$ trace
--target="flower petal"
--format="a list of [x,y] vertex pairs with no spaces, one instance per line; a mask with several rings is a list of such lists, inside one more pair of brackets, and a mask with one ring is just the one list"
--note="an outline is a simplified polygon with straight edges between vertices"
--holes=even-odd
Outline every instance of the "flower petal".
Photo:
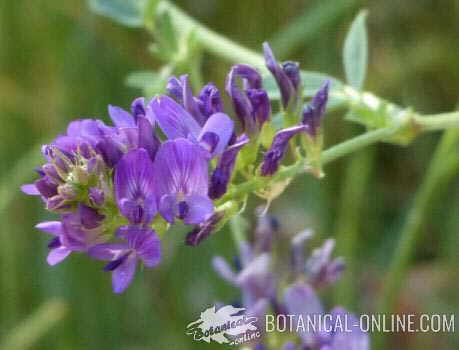
[[156,153],[158,150],[160,145],[160,141],[154,133],[153,127],[150,121],[146,118],[142,116],[137,117],[138,129],[138,136],[139,138],[138,143],[138,147],[143,148],[147,151],[151,159],[154,160]]
[[64,260],[71,252],[71,250],[63,246],[59,246],[61,247],[51,249],[47,257],[47,263],[52,266],[57,264]]
[[[296,320],[298,320],[300,316],[305,320],[311,319],[315,315],[323,315],[323,309],[319,299],[312,287],[305,283],[301,282],[297,282],[286,290],[284,296],[285,305],[288,313],[289,314],[297,315]],[[314,341],[314,333],[310,329],[306,328],[305,332],[299,332],[299,334],[305,344],[310,346]],[[295,325],[294,325],[294,330],[299,328]]]
[[154,267],[160,262],[161,258],[161,245],[160,240],[156,232],[148,228],[141,228],[134,226],[130,226],[125,234],[127,238],[129,246],[136,251],[136,253],[138,256],[144,263],[147,267]]
[[311,136],[315,137],[320,126],[322,120],[325,113],[326,107],[328,101],[328,97],[330,82],[328,79],[319,90],[313,98],[311,102],[303,111],[302,123],[307,126],[306,132]]
[[[331,315],[335,318],[340,317],[342,323],[345,322],[345,318],[347,318],[347,324],[352,328],[349,330],[343,330],[337,329],[332,338],[330,350],[366,350],[370,349],[369,335],[361,330],[359,326],[359,321],[353,314],[348,312],[344,309],[340,307],[332,309]],[[332,321],[335,325],[336,323]]]
[[178,213],[178,207],[177,198],[176,194],[165,194],[160,198],[158,206],[158,210],[165,220],[172,224],[173,224]]
[[122,293],[129,285],[131,283],[135,273],[137,262],[136,256],[131,255],[120,265],[115,269],[113,270],[112,275],[112,283],[113,291],[118,294]]
[[213,83],[209,83],[202,88],[199,94],[198,100],[201,113],[207,118],[211,116],[212,114],[223,111],[223,101],[221,97],[218,89]]
[[203,222],[197,227],[192,231],[188,233],[185,240],[186,244],[192,246],[196,246],[201,243],[204,239],[208,238],[215,230],[216,227],[223,218],[224,216],[224,212],[216,212]]
[[119,107],[115,106],[109,105],[108,109],[109,115],[113,122],[115,126],[119,128],[126,127],[134,127],[136,126],[135,121],[133,117],[130,113]]
[[217,135],[217,141],[215,145],[211,145],[210,149],[211,157],[214,157],[220,154],[225,150],[232,135],[234,130],[234,123],[226,114],[222,113],[215,113],[210,117],[204,125],[198,139],[201,143],[205,143],[204,136],[209,133]]
[[169,139],[175,139],[180,137],[187,138],[197,139],[201,128],[197,121],[181,106],[168,96],[159,96],[150,101],[150,106],[158,122],[160,127]]
[[97,151],[101,154],[103,159],[105,163],[108,167],[113,168],[118,162],[122,156],[122,152],[118,146],[118,145],[113,139],[108,137],[104,137],[97,143],[95,147]]
[[193,194],[186,197],[185,200],[187,204],[187,210],[183,220],[184,220],[185,224],[191,225],[195,225],[200,224],[206,221],[213,214],[214,208],[212,200],[206,195]]
[[91,247],[88,251],[88,255],[99,260],[114,260],[120,257],[127,251],[128,247],[127,243],[102,243]]
[[54,236],[58,236],[63,233],[63,227],[61,222],[59,221],[48,221],[44,222],[41,222],[34,227],[46,233],[50,234]]
[[[115,197],[120,208],[123,206],[122,201],[126,199],[140,204],[147,199],[154,197],[154,182],[155,178],[154,175],[153,164],[146,150],[142,149],[138,149],[129,152],[120,160],[116,167],[114,177]],[[150,207],[149,209],[156,211],[156,208]],[[149,218],[151,213],[150,212],[148,216]]]
[[264,158],[261,167],[261,176],[271,176],[277,171],[287,149],[288,143],[293,136],[306,129],[305,125],[298,125],[278,131],[275,135],[272,144],[269,150],[264,154]]
[[32,195],[37,196],[35,195],[40,195],[40,193],[35,184],[25,184],[20,187],[20,188],[22,192],[28,195]]
[[183,104],[185,108],[194,118],[199,124],[199,125],[203,125],[205,122],[205,118],[202,114],[196,101],[195,101],[189,80],[188,75],[183,75],[180,77],[181,81],[183,90]]
[[261,298],[270,298],[274,296],[276,282],[273,275],[272,268],[272,262],[270,254],[264,253],[254,259],[246,266],[244,268],[238,276],[237,281],[238,285],[243,289],[245,298],[244,305],[252,305],[257,300]]
[[52,197],[56,195],[57,195],[57,185],[50,180],[47,176],[35,181],[34,185],[35,185],[37,189],[43,197],[48,198]]
[[135,98],[131,105],[131,110],[132,116],[137,123],[138,117],[145,117],[146,115],[145,103],[145,99],[144,97]]
[[219,256],[215,256],[212,261],[212,265],[214,269],[223,279],[232,284],[236,284],[236,275],[232,268],[227,262],[225,259]]
[[288,76],[281,67],[277,61],[268,43],[266,41],[263,45],[265,63],[268,69],[272,74],[276,80],[278,86],[281,94],[282,103],[285,109],[288,104],[295,91],[294,87]]
[[249,142],[249,138],[244,134],[237,140],[237,142],[226,149],[219,160],[217,166],[214,170],[211,176],[210,184],[209,189],[209,194],[210,198],[214,199],[218,199],[226,193],[228,184],[231,178],[232,173],[235,165],[237,156],[240,150]]
[[208,190],[208,159],[205,152],[202,147],[183,138],[164,142],[158,152],[155,159],[154,166],[155,182],[156,186],[155,190],[157,197],[157,201],[161,202],[164,195],[176,194],[184,196],[192,194],[197,194],[206,195]]

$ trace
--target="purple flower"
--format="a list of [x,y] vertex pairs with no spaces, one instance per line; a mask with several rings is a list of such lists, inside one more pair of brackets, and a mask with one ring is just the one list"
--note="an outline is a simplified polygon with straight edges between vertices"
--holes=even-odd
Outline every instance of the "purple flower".
[[331,284],[340,278],[345,269],[345,264],[341,256],[332,260],[331,255],[335,245],[333,238],[325,241],[322,247],[315,249],[310,257],[306,262],[305,271],[308,276],[308,279],[311,284],[317,288]]
[[204,239],[208,238],[214,231],[216,227],[224,217],[224,212],[216,212],[205,221],[199,225],[193,230],[187,234],[185,241],[187,245],[192,246],[196,246],[201,243]]
[[213,204],[211,200],[208,196],[208,159],[206,151],[200,146],[188,140],[181,138],[164,142],[159,151],[154,162],[155,186],[156,184],[155,193],[160,214],[169,222],[173,223],[176,217],[180,218],[187,224],[197,225],[206,221],[213,214]]
[[116,201],[121,213],[133,224],[147,224],[151,222],[157,211],[154,189],[155,185],[154,181],[155,177],[153,168],[153,164],[147,152],[143,149],[138,149],[129,152],[120,160],[115,169],[114,178],[114,188]]
[[222,153],[227,146],[233,133],[234,125],[233,121],[225,114],[218,112],[209,117],[202,127],[183,107],[167,96],[160,96],[151,101],[151,106],[160,126],[162,130],[170,140],[180,138],[184,138],[202,146],[212,157],[216,156]]
[[[262,87],[262,82],[261,75],[255,69],[248,65],[242,64],[233,66],[226,80],[226,91],[231,98],[234,109],[243,126],[244,130],[250,135],[259,132],[262,126],[270,117],[271,111],[271,107],[268,95]],[[238,84],[241,79],[243,88],[241,89]]]
[[52,144],[54,146],[66,155],[71,155],[79,153],[86,158],[91,158],[91,149],[95,149],[98,142],[106,136],[111,136],[115,134],[115,128],[107,126],[100,120],[86,119],[76,120],[69,123],[66,135],[58,136]]
[[210,83],[204,86],[201,90],[198,97],[193,96],[193,94],[189,80],[188,75],[182,75],[179,79],[174,76],[170,77],[167,85],[167,89],[170,95],[174,97],[189,113],[197,121],[200,126],[204,125],[207,120],[212,114],[223,111],[223,103],[219,91],[214,84]]
[[282,106],[287,109],[290,104],[297,104],[300,93],[299,91],[301,87],[301,78],[298,63],[289,61],[284,62],[281,66],[277,61],[268,43],[266,41],[263,45],[264,54],[266,66],[275,78],[281,94]]
[[22,192],[28,195],[37,196],[41,195],[40,191],[38,189],[35,184],[25,184],[20,187]]
[[[284,294],[284,299],[286,311],[287,314],[297,315],[302,317],[304,322],[306,323],[308,319],[313,319],[313,315],[321,315],[325,313],[319,299],[316,294],[313,288],[307,284],[302,282],[298,282],[288,287]],[[300,332],[299,334],[304,344],[311,346],[316,344],[316,334],[310,329],[306,328],[304,332]],[[299,317],[295,317],[295,321],[298,322]],[[293,325],[293,329],[297,329],[297,325]]]
[[62,223],[58,221],[49,221],[47,222],[43,222],[36,225],[36,228],[55,237],[49,242],[48,246],[50,249],[47,259],[48,264],[52,266],[57,264],[65,259],[71,252],[69,248],[62,245],[60,238],[63,234],[63,230]]
[[120,107],[109,105],[108,109],[109,115],[112,120],[114,124],[117,128],[135,128],[138,122],[138,117],[143,117],[150,121],[151,125],[155,125],[155,120],[152,112],[150,106],[146,106],[144,98],[140,97],[140,98],[135,99],[131,105],[131,113],[128,112]]
[[239,152],[249,141],[248,137],[244,134],[237,139],[237,142],[230,146],[224,151],[219,160],[216,167],[213,172],[211,176],[209,191],[209,197],[213,199],[217,199],[225,194],[233,172],[237,157]]
[[264,253],[257,256],[244,267],[239,274],[236,281],[243,291],[243,295],[244,305],[251,306],[259,299],[265,298],[269,299],[275,296],[276,284],[272,268],[272,256],[268,253]]
[[313,98],[311,102],[303,111],[302,124],[307,127],[306,131],[312,138],[316,137],[319,128],[324,115],[328,99],[328,95],[329,91],[330,81],[326,81]]
[[[332,310],[330,314],[330,318],[316,317],[325,314],[320,302],[313,288],[308,284],[301,282],[297,282],[288,288],[284,295],[284,300],[287,314],[297,315],[294,320],[298,321],[301,316],[305,326],[309,320],[323,321],[321,325],[316,325],[315,330],[308,327],[298,327],[293,324],[293,328],[298,330],[304,346],[316,349],[337,350],[369,350],[369,337],[367,333],[361,331],[358,325],[359,323],[356,317],[341,307],[337,307]],[[347,324],[350,330],[338,326]]]
[[279,231],[279,222],[276,217],[267,213],[263,213],[263,207],[259,207],[255,210],[258,216],[257,221],[257,225],[255,231],[254,251],[257,253],[271,252],[272,250],[274,238],[275,234]]
[[198,98],[197,102],[200,110],[203,115],[207,118],[213,114],[219,112],[223,112],[224,107],[223,106],[223,101],[221,97],[220,93],[217,87],[213,83],[209,83],[203,87],[200,92]]
[[117,135],[105,138],[99,146],[100,151],[109,164],[115,165],[122,155],[122,154],[134,149],[142,148],[146,150],[151,158],[154,159],[160,143],[159,139],[154,133],[154,127],[156,122],[151,107],[145,105],[144,98],[138,98],[133,101],[131,108],[132,114],[119,107],[109,105],[109,113],[110,117],[117,128]]
[[340,317],[341,321],[347,318],[347,323],[351,329],[347,331],[337,327],[336,331],[334,331],[329,342],[330,350],[370,350],[370,340],[368,334],[359,328],[359,320],[351,313],[350,313],[341,307],[335,307],[331,312],[332,320],[329,322],[333,325],[338,323],[337,318]]
[[138,260],[140,259],[145,265],[150,268],[155,266],[159,263],[161,258],[160,241],[156,233],[149,228],[133,226],[127,226],[119,229],[117,235],[125,240],[125,242],[115,243],[107,243],[96,245],[89,250],[89,254],[99,260],[111,260],[104,268],[105,271],[112,271],[112,285],[115,293],[122,293],[128,286],[131,282],[134,276]]
[[310,240],[313,236],[313,232],[307,229],[297,234],[292,238],[291,243],[291,254],[292,268],[296,275],[300,275],[304,274],[305,270],[305,256],[304,251],[305,243]]
[[235,286],[239,287],[242,291],[243,305],[247,308],[252,307],[258,300],[263,299],[269,300],[275,297],[276,286],[277,284],[272,268],[272,258],[270,253],[263,253],[254,257],[252,249],[247,243],[243,242],[240,247],[240,256],[242,264],[242,268],[237,274],[222,257],[214,257],[213,262],[213,266],[216,272],[224,279]]
[[288,143],[293,136],[306,129],[305,125],[298,125],[278,131],[275,135],[272,144],[269,150],[264,154],[264,158],[261,167],[261,176],[271,176],[277,171],[287,149]]
[[50,234],[54,237],[49,244],[50,252],[47,258],[48,265],[55,265],[63,260],[73,251],[81,252],[86,251],[92,246],[102,242],[106,239],[102,234],[101,224],[105,218],[94,209],[80,204],[76,212],[62,215],[61,217],[62,221],[50,221],[37,224],[36,228],[46,233]]

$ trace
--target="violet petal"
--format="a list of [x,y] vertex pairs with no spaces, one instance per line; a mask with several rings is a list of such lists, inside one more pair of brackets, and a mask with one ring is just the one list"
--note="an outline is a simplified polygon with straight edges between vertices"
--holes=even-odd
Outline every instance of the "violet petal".
[[201,128],[197,121],[181,106],[168,96],[158,96],[151,101],[150,104],[152,110],[158,122],[160,127],[169,139],[175,139],[180,137],[187,138],[191,137],[192,138],[197,139]]

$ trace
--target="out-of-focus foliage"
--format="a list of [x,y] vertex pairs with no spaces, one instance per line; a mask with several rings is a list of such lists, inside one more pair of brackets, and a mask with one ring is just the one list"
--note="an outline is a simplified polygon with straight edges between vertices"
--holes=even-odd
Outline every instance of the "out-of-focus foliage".
[[[0,340],[8,334],[43,303],[54,297],[62,298],[68,307],[66,317],[35,345],[32,349],[116,349],[137,350],[157,348],[202,349],[202,344],[193,342],[184,334],[185,326],[217,299],[228,303],[237,300],[237,292],[219,281],[210,267],[211,257],[217,252],[228,257],[234,254],[229,232],[225,229],[195,249],[183,246],[183,232],[175,232],[164,254],[166,259],[159,269],[139,274],[136,281],[124,295],[112,295],[108,275],[83,256],[74,256],[60,266],[48,267],[45,262],[47,240],[32,227],[45,218],[39,203],[20,194],[17,186],[33,177],[22,165],[25,159],[38,159],[38,143],[48,140],[62,129],[71,118],[96,116],[106,120],[106,106],[110,103],[126,106],[138,94],[140,81],[154,78],[151,72],[164,62],[155,62],[147,51],[152,38],[142,29],[128,28],[92,13],[85,2],[17,0],[0,2],[0,136],[1,178],[0,283]],[[255,50],[260,50],[263,41],[274,37],[281,50],[280,59],[296,59],[309,71],[320,71],[345,80],[341,51],[347,29],[360,8],[367,8],[370,48],[365,87],[389,100],[427,114],[455,109],[459,92],[459,65],[457,60],[459,7],[457,0],[431,1],[355,1],[337,11],[333,0],[287,1],[182,1],[176,2],[192,15],[223,34]],[[381,273],[386,267],[406,211],[427,166],[438,135],[420,137],[409,149],[384,144],[373,147],[374,161],[360,163],[373,165],[358,217],[360,244],[354,286],[360,298],[354,302],[359,312],[370,312]],[[459,188],[457,179],[439,192],[448,200],[434,202],[424,228],[411,275],[406,284],[407,290],[399,299],[399,311],[450,312],[458,308],[457,281],[449,276],[457,275],[459,216]],[[321,182],[307,176],[297,181],[272,207],[283,225],[283,234],[292,235],[307,226],[314,228],[323,237],[340,230],[336,226],[347,159],[326,167],[327,177]],[[457,349],[459,344],[455,336],[438,334],[393,339],[405,349],[420,349],[419,344],[435,344],[436,349]],[[348,138],[351,132],[343,115],[336,113],[326,118],[326,145]],[[204,77],[222,86],[229,64],[204,54],[202,65]],[[297,40],[301,27],[295,19],[304,21],[304,40]],[[289,36],[288,45],[282,47],[279,32]],[[126,24],[137,25],[136,20],[128,16]],[[308,12],[315,15],[315,21],[308,21]],[[146,73],[128,76],[134,70]],[[306,76],[306,85],[313,80]]]

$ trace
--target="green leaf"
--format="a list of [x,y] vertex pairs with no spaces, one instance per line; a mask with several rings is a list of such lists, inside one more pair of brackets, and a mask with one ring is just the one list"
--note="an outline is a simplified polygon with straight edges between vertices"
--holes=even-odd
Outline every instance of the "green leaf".
[[110,18],[119,23],[129,27],[142,27],[144,23],[144,10],[148,0],[88,0],[90,9],[99,14]]
[[354,20],[346,37],[343,52],[343,60],[345,73],[347,82],[356,89],[362,89],[366,74],[368,57],[368,38],[366,24],[367,10],[361,10]]

